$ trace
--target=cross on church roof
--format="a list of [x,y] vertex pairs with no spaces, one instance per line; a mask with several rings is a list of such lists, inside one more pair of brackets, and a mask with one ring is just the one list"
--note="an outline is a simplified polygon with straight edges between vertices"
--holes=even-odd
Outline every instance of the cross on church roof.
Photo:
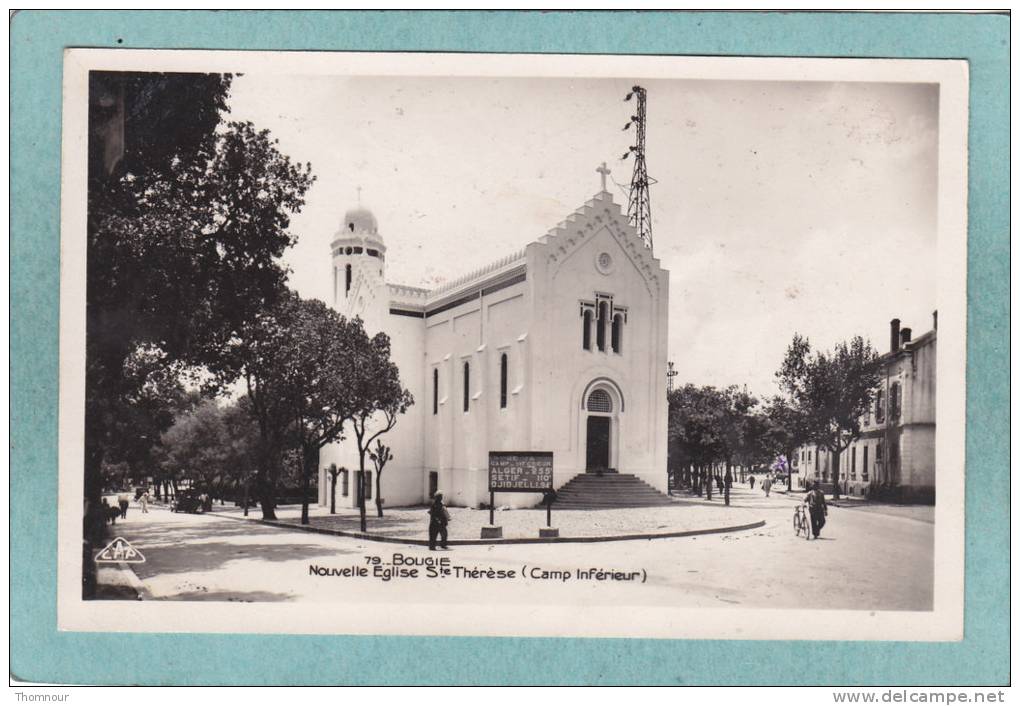
[[602,164],[595,170],[601,174],[601,191],[603,192],[607,191],[607,180],[606,182],[607,175],[611,173],[611,170],[607,168],[606,163],[602,161]]

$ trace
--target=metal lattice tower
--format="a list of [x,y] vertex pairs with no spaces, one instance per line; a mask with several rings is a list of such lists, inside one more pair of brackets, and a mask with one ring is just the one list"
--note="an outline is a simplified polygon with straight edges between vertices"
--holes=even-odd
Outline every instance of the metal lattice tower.
[[633,124],[636,128],[637,136],[636,142],[622,158],[627,159],[632,153],[634,156],[634,167],[631,182],[628,209],[628,218],[647,247],[653,249],[649,186],[656,181],[648,176],[645,157],[646,107],[647,96],[644,88],[634,85],[624,100],[629,101],[636,96],[637,100],[637,111],[623,129],[628,130]]

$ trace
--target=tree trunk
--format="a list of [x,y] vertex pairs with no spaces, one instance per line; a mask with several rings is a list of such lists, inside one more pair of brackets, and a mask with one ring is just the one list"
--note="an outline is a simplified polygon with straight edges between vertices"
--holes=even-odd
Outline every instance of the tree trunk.
[[330,500],[330,514],[336,514],[336,486],[339,472],[330,471],[331,488],[330,493],[331,493]]
[[319,461],[319,448],[317,445],[313,448],[307,448],[303,450],[302,494],[301,525],[309,525],[309,495],[311,474],[318,469]]
[[243,516],[247,517],[249,513],[249,495],[250,481],[246,479],[243,486]]
[[706,484],[706,496],[707,500],[711,501],[714,482],[714,472],[715,465],[713,464],[706,469],[705,486]]
[[732,483],[731,461],[727,460],[723,484],[724,488],[724,499],[725,505],[729,506],[730,502],[730,487]]
[[833,499],[838,501],[840,498],[840,461],[841,451],[837,448],[832,453],[832,467],[831,467],[833,478]]
[[361,444],[359,439],[359,468],[357,480],[357,489],[358,499],[357,497],[359,511],[361,532],[367,532],[367,523],[365,493],[365,450],[361,449]]
[[376,471],[375,486],[376,484],[375,502],[377,509],[377,516],[382,519],[383,515],[383,503],[381,495],[381,469],[377,469]]

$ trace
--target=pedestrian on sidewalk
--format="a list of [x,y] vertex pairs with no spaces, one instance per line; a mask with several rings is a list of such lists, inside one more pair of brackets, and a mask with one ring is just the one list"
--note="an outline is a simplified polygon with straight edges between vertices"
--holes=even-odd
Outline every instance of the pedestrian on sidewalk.
[[762,483],[762,488],[764,491],[767,498],[769,496],[772,485],[772,480],[770,476],[766,476]]
[[820,484],[816,484],[809,488],[803,502],[808,508],[813,536],[816,540],[821,530],[825,524],[825,518],[827,514],[827,506],[825,501],[824,494],[820,488]]
[[753,475],[749,476],[749,481],[750,489],[754,490],[753,489],[755,484],[755,478]]
[[122,494],[118,496],[118,504],[120,511],[120,516],[124,519],[126,519],[126,516],[129,505],[129,496],[126,494]]
[[149,494],[147,490],[143,492],[139,499],[142,514],[147,514],[148,512]]
[[450,516],[448,511],[442,501],[444,496],[438,491],[434,496],[432,504],[428,511],[430,519],[429,526],[429,547],[430,551],[435,551],[437,538],[441,539],[441,549],[447,549],[448,533],[447,526],[450,520]]

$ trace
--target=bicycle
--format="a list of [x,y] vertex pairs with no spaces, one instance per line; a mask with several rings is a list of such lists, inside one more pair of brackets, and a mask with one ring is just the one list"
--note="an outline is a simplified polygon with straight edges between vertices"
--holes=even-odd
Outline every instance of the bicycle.
[[809,519],[802,505],[798,505],[795,509],[793,520],[793,525],[795,532],[795,536],[799,536],[803,530],[805,540],[810,540],[811,528]]

